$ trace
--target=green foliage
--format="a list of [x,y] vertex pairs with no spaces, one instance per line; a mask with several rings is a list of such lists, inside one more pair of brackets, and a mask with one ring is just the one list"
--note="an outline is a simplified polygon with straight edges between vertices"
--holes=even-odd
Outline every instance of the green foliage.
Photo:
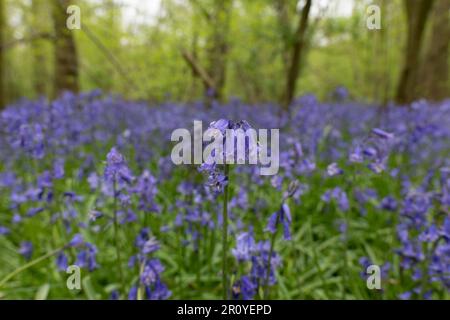
[[[213,10],[212,2],[204,0],[190,1],[167,0],[162,2],[158,13],[153,16],[147,16],[138,9],[135,14],[136,24],[124,15],[124,7],[114,0],[96,1],[82,0],[74,2],[81,7],[82,22],[95,36],[106,51],[101,50],[83,30],[74,30],[80,63],[80,84],[83,91],[100,88],[108,92],[120,93],[129,98],[159,101],[168,99],[190,101],[202,98],[204,90],[201,80],[195,76],[180,54],[181,47],[193,53],[202,67],[207,69],[209,41],[213,31],[211,24],[206,15]],[[365,26],[365,9],[368,2],[354,2],[352,16],[340,16],[332,13],[332,9],[312,16],[310,23],[311,27],[306,61],[301,67],[301,74],[297,89],[297,94],[312,92],[321,97],[326,97],[329,91],[340,84],[346,86],[355,98],[373,101],[390,101],[393,97],[400,66],[401,52],[405,38],[405,20],[401,1],[377,0],[382,10],[382,30],[368,30]],[[283,36],[283,28],[273,1],[249,1],[235,0],[231,16],[225,97],[236,96],[250,102],[277,101],[280,97],[283,89],[285,76]],[[35,12],[29,1],[7,1],[9,23],[6,42],[18,40],[17,44],[7,50],[8,69],[6,73],[7,90],[10,102],[22,96],[31,98],[40,95],[51,95],[53,60],[52,42],[47,39],[32,41],[26,40],[33,34],[52,31],[52,26],[48,11],[49,1],[39,0],[41,12]],[[295,1],[288,1],[291,29],[295,28],[298,14],[295,10]],[[37,92],[37,81],[44,83],[44,92]],[[36,62],[36,54],[43,60]],[[337,4],[331,1],[330,8]],[[41,79],[35,75],[41,73]]]

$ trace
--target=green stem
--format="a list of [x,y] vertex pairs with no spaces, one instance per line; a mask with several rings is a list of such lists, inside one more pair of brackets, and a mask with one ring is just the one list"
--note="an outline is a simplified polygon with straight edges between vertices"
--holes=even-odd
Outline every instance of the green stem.
[[271,264],[272,257],[274,249],[275,242],[278,229],[279,220],[280,218],[279,214],[277,214],[276,221],[275,223],[276,229],[271,238],[269,255],[268,260],[267,272],[264,284],[264,299],[267,299],[268,293],[268,289],[270,276]]
[[144,287],[140,282],[140,277],[144,269],[144,267],[145,263],[141,263],[140,268],[138,283],[137,300],[143,300],[144,298]]
[[31,261],[15,270],[9,274],[0,281],[0,287],[1,287],[5,284],[11,279],[20,273],[33,266],[45,260],[50,257],[51,257],[59,252],[65,248],[63,247],[54,250],[36,259]]
[[228,289],[227,268],[227,264],[228,242],[228,187],[230,182],[229,171],[229,165],[225,164],[224,174],[229,179],[227,184],[224,188],[223,205],[223,222],[222,245],[222,275],[223,295],[223,299],[226,300],[228,299]]
[[346,298],[346,286],[347,288],[349,283],[348,262],[348,246],[349,226],[346,212],[342,212],[344,218],[343,220],[345,224],[345,229],[343,234],[343,238],[344,237],[342,242],[343,246],[343,275],[342,273],[343,278],[342,299],[345,300]]
[[113,207],[114,214],[113,218],[114,230],[114,243],[116,251],[117,260],[119,277],[121,286],[123,291],[125,289],[124,282],[124,278],[122,268],[122,263],[119,245],[118,236],[118,216],[117,207],[117,197],[116,195],[117,191],[116,182],[114,179],[113,188],[113,196],[114,200]]

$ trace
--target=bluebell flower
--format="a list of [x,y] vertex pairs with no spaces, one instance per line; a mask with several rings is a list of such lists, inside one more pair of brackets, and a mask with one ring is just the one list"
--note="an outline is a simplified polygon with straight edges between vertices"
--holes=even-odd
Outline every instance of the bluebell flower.
[[140,280],[142,284],[146,286],[150,286],[156,283],[156,282],[159,278],[160,273],[164,272],[164,267],[158,259],[152,259],[148,261],[147,261],[144,268],[142,274],[141,272]]
[[285,203],[283,203],[281,207],[278,211],[271,215],[271,216],[266,227],[266,230],[273,234],[274,232],[275,234],[278,224],[282,224],[283,225],[283,229],[284,239],[286,240],[290,240],[291,238],[290,229],[290,225],[292,221],[290,210],[289,206]]
[[228,183],[228,177],[223,174],[216,169],[216,165],[209,165],[205,163],[200,166],[199,171],[204,171],[208,172],[208,176],[207,185],[208,186],[212,189],[215,195],[217,195],[223,192],[224,188]]
[[432,224],[432,225],[421,233],[418,238],[420,242],[428,242],[432,243],[436,242],[439,238],[439,231],[435,224]]
[[139,261],[139,255],[133,255],[129,258],[128,263],[128,267],[131,268],[135,267],[135,266]]
[[127,164],[123,155],[119,153],[117,149],[114,146],[107,155],[107,160],[105,169],[104,174],[106,181],[111,182],[123,182],[127,184],[131,183],[133,179],[131,172],[127,165]]
[[42,189],[47,188],[52,188],[53,184],[53,178],[50,171],[46,171],[37,177],[37,186]]
[[0,175],[0,187],[2,187],[6,188],[14,186],[16,183],[16,178],[17,180],[15,173],[11,172],[1,172]]
[[132,210],[131,209],[127,209],[126,212],[121,211],[117,214],[123,218],[120,220],[120,224],[129,223],[137,221],[137,217],[136,213]]
[[113,290],[110,295],[110,300],[119,300],[120,296],[119,292],[117,291],[119,290]]
[[341,102],[347,99],[348,99],[349,95],[350,95],[348,90],[346,87],[342,86],[339,86],[335,88],[332,95],[335,100]]
[[22,241],[19,249],[19,253],[27,260],[28,260],[31,258],[33,251],[33,246],[31,242],[27,241]]
[[234,282],[232,289],[232,298],[236,300],[242,299],[243,300],[252,300],[256,294],[257,290],[257,284],[256,284],[247,276],[243,276],[238,280]]
[[137,300],[137,294],[138,290],[136,286],[132,286],[130,289],[128,296],[128,300]]
[[249,232],[242,232],[244,233],[240,233],[237,237],[236,244],[236,248],[232,248],[232,254],[234,255],[238,262],[247,261],[251,260],[251,256],[255,250],[255,241],[253,238],[252,234]]
[[443,226],[440,235],[446,239],[446,241],[450,242],[450,217],[448,216],[444,219]]
[[15,213],[13,216],[12,221],[13,224],[17,224],[21,222],[22,221],[22,217],[19,213]]
[[71,191],[67,191],[63,193],[63,195],[65,200],[68,205],[71,205],[76,202],[82,202],[84,199],[84,197],[76,194],[75,192]]
[[343,174],[343,170],[338,167],[337,163],[331,163],[327,168],[327,172],[329,176],[334,176]]
[[[139,253],[130,257],[128,264],[130,268],[134,266],[138,263],[144,266],[139,278],[139,282],[145,287],[145,298],[153,300],[167,299],[171,294],[166,285],[161,280],[160,276],[164,269],[162,263],[156,258],[149,259],[149,255],[159,250],[160,246],[154,237],[150,237],[150,230],[147,228],[142,228],[135,240],[135,246],[139,249]],[[136,298],[138,293],[132,289],[129,294],[129,299]]]
[[64,159],[58,158],[60,159],[56,159],[53,164],[53,178],[56,179],[60,179],[64,178],[65,173],[64,164],[65,164]]
[[379,161],[381,160],[377,160],[368,164],[368,168],[375,173],[379,174],[379,173],[383,172],[386,168],[386,165],[385,160]]
[[339,221],[338,225],[338,229],[341,234],[342,234],[344,240],[346,237],[346,236],[348,229],[348,223],[344,221],[340,220],[342,221]]
[[402,300],[409,300],[411,298],[412,294],[412,292],[411,291],[407,291],[399,295],[399,298]]
[[102,217],[103,215],[103,213],[97,210],[91,210],[89,213],[89,219],[92,221],[96,221],[97,219]]
[[396,211],[397,209],[397,201],[391,196],[387,196],[381,200],[380,207],[385,210],[390,211]]
[[68,266],[68,259],[64,252],[60,252],[57,257],[56,262],[57,267],[59,271],[66,271],[66,270]]
[[96,190],[100,185],[100,180],[98,176],[95,172],[92,172],[88,177],[88,179],[87,180],[91,189],[92,190]]
[[137,183],[133,190],[134,193],[138,194],[139,198],[139,209],[145,212],[159,212],[159,208],[156,202],[155,196],[158,192],[157,185],[157,181],[155,177],[146,169],[141,176],[137,179]]
[[147,299],[152,300],[164,300],[168,299],[171,295],[171,292],[163,282],[158,278],[155,283],[153,287],[146,286],[146,293]]
[[310,173],[314,171],[316,168],[316,162],[315,162],[311,159],[304,158],[298,165],[298,172],[302,174]]
[[[213,157],[220,158],[222,163],[226,163],[228,158],[232,157],[237,161],[236,157],[237,147],[236,142],[234,145],[236,150],[226,150],[226,130],[230,129],[235,130],[242,129],[244,132],[251,128],[248,122],[244,120],[234,122],[230,120],[220,119],[210,123],[209,129],[214,129],[219,130],[223,137],[223,153],[219,155],[215,154],[216,150],[213,150],[211,155],[209,155],[209,159],[200,165],[199,170],[201,172],[206,172],[208,175],[208,180],[207,185],[211,187],[216,195],[220,194],[228,183],[228,177],[221,172],[217,166],[217,163],[213,161]],[[245,158],[249,157],[251,153],[253,153],[257,150],[250,149],[251,144],[246,141]]]
[[274,175],[270,180],[271,184],[271,186],[280,191],[282,188],[283,181],[283,177],[282,177],[278,175]]
[[378,137],[382,138],[383,139],[389,140],[394,138],[394,135],[383,130],[378,128],[374,128],[373,130],[372,128],[372,133]]
[[44,158],[45,154],[45,148],[44,146],[45,138],[42,125],[37,123],[32,125],[24,124],[20,126],[19,131],[19,135],[17,140],[13,142],[13,147],[22,149],[26,152],[32,157],[36,159],[40,159]]
[[159,250],[160,246],[158,242],[157,240],[156,242],[156,238],[152,237],[145,242],[142,247],[142,253],[147,254],[149,254]]
[[355,163],[361,163],[364,161],[363,152],[363,151],[360,146],[357,146],[352,152],[349,156],[349,161]]
[[10,230],[6,227],[0,225],[0,235],[8,235],[10,232]]
[[150,229],[148,228],[142,228],[139,233],[136,237],[135,242],[135,246],[141,249],[150,238]]
[[44,208],[40,207],[36,208],[32,208],[27,211],[26,216],[29,217],[33,217],[37,215],[39,213],[43,212],[44,210]]
[[97,268],[97,264],[96,259],[97,250],[95,246],[89,243],[86,243],[86,249],[80,250],[77,256],[77,260],[76,260],[75,264],[81,268],[86,268],[91,272]]
[[339,209],[344,212],[348,211],[350,207],[349,201],[346,192],[341,189],[341,188],[337,187],[336,188],[327,190],[321,197],[321,200],[327,203],[328,203],[333,199],[337,202]]
[[376,148],[370,146],[366,147],[363,151],[363,154],[368,157],[373,158],[371,157],[376,157],[378,153],[376,149]]
[[81,234],[75,234],[71,240],[68,245],[71,247],[76,247],[81,246],[84,242],[83,238]]
[[251,261],[252,263],[250,276],[254,279],[259,279],[260,283],[262,284],[266,281],[266,277],[269,276],[269,285],[273,285],[276,283],[275,270],[281,263],[280,257],[277,253],[273,251],[270,260],[270,266],[269,261],[270,243],[267,241],[260,241],[257,245],[256,253],[252,257]]

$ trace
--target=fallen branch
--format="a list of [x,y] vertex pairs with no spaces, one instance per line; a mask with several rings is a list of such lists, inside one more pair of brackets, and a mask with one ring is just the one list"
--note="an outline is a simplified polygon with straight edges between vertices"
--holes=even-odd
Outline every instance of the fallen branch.
[[126,81],[126,85],[132,88],[138,92],[139,88],[138,88],[133,80],[129,75],[129,73],[122,65],[115,56],[91,30],[84,23],[82,30],[84,33],[91,41],[104,55],[116,70]]
[[214,81],[210,76],[199,64],[194,57],[190,53],[185,50],[181,50],[181,53],[183,57],[188,64],[196,75],[199,77],[207,88],[212,89],[216,92],[216,86]]

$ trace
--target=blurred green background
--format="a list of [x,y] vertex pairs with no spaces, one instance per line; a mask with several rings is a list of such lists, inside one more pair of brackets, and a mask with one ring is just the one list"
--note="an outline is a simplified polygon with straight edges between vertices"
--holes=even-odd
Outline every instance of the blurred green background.
[[[22,97],[33,98],[40,96],[55,97],[64,89],[85,91],[100,88],[107,92],[119,93],[127,98],[144,100],[156,103],[169,99],[179,101],[193,101],[203,97],[213,85],[204,79],[212,80],[217,98],[238,97],[250,103],[271,102],[286,102],[288,76],[294,67],[293,96],[311,92],[324,99],[337,86],[347,87],[353,98],[369,102],[387,103],[392,100],[403,103],[424,97],[433,100],[439,100],[447,96],[450,91],[448,80],[448,53],[450,0],[376,0],[372,1],[334,0],[140,0],[0,0],[1,47],[0,51],[1,91],[1,104],[10,103]],[[80,9],[81,30],[68,30],[64,22],[70,15],[65,11],[69,5],[77,5]],[[373,19],[378,12],[371,11],[370,4],[379,7],[381,29],[369,30],[366,19]],[[76,75],[75,84],[65,83],[64,78],[71,72]],[[308,4],[310,4],[305,22],[305,28],[301,30],[302,16]],[[295,47],[301,41],[300,56],[293,58]],[[292,66],[294,59],[299,66]]]

